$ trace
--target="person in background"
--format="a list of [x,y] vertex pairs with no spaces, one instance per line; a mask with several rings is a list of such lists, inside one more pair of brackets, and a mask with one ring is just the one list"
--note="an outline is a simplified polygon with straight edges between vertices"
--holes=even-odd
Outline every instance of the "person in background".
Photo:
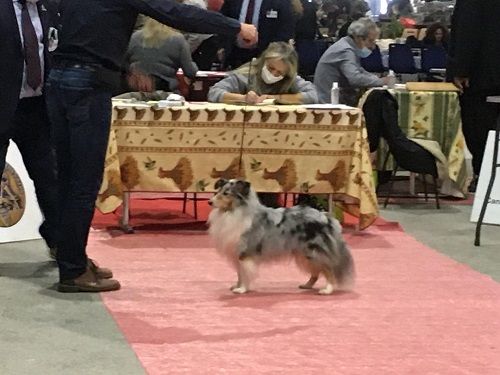
[[[193,60],[197,65],[200,70],[219,70],[223,59],[223,55],[221,46],[222,42],[220,37],[217,35],[209,34],[189,33],[185,32],[184,35],[189,44]],[[225,0],[180,0],[183,4],[196,6],[202,9],[207,9],[213,11],[220,12]]]
[[[103,275],[89,264],[86,251],[88,237],[98,191],[102,181],[105,158],[111,122],[111,99],[113,91],[119,85],[126,52],[138,15],[142,13],[172,27],[198,33],[206,32],[232,36],[238,35],[244,43],[254,45],[257,41],[257,32],[253,25],[243,24],[216,13],[181,4],[171,0],[78,0],[61,2],[62,31],[58,48],[54,54],[54,64],[47,83],[47,104],[56,151],[58,171],[58,195],[60,212],[57,260],[59,268],[59,282],[57,288],[60,292],[103,292],[120,289],[120,282],[109,278],[112,274]],[[137,71],[133,71],[128,79],[133,87],[151,88],[151,82]]]
[[[300,0],[301,7],[299,8],[297,4],[295,8],[297,16],[295,31],[295,41],[306,40],[310,41],[315,39],[319,35],[317,15],[318,6],[316,2],[308,0]],[[300,13],[299,9],[302,9]]]
[[447,50],[448,48],[448,29],[443,25],[439,23],[435,23],[431,25],[426,31],[426,35],[422,41],[423,46],[438,46],[442,47]]
[[0,178],[4,171],[6,158],[10,140],[14,141],[20,152],[29,177],[33,180],[37,198],[44,220],[39,229],[40,233],[50,250],[51,257],[55,257],[57,242],[57,189],[56,166],[50,139],[50,126],[45,104],[45,81],[50,65],[50,51],[56,47],[57,43],[55,28],[58,24],[57,3],[49,1],[14,1],[6,0],[0,2],[0,52],[2,59],[0,69]]
[[388,15],[391,17],[397,17],[395,18],[403,17],[407,17],[413,14],[413,8],[410,0],[394,0],[389,3],[387,8],[388,10]]
[[127,65],[133,70],[138,70],[152,77],[154,81],[154,86],[155,90],[171,91],[176,91],[178,86],[177,73],[178,69],[182,68],[185,77],[189,79],[194,79],[198,69],[196,65],[192,60],[188,44],[183,35],[176,30],[157,21],[148,17],[142,29],[134,33],[131,38],[127,53]]
[[259,104],[268,99],[275,99],[284,103],[293,104],[303,104],[316,103],[318,99],[316,88],[311,82],[306,81],[297,75],[298,59],[296,51],[290,44],[282,42],[274,42],[262,53],[260,57],[234,71],[227,77],[210,88],[207,99],[211,102]]
[[237,20],[255,25],[259,33],[259,42],[250,46],[244,45],[239,38],[229,39],[224,43],[225,57],[225,67],[228,69],[234,69],[249,61],[253,58],[259,56],[268,46],[272,42],[282,41],[287,42],[294,38],[296,16],[294,17],[292,5],[290,0],[225,0],[221,13]]
[[450,61],[446,71],[452,77],[455,84],[461,91],[460,100],[463,131],[467,146],[473,157],[472,162],[473,166],[474,178],[469,188],[470,192],[475,191],[478,179],[489,130],[495,129],[498,112],[498,105],[486,102],[487,96],[500,96],[500,31],[500,2],[496,0],[457,0],[452,18],[451,35],[449,50]]
[[337,82],[340,89],[340,103],[356,107],[361,93],[360,89],[364,88],[382,86],[388,83],[388,77],[380,78],[362,68],[360,59],[369,56],[375,47],[375,42],[379,34],[379,30],[375,23],[367,18],[362,18],[351,23],[348,30],[349,35],[341,39],[327,49],[320,59],[316,68],[314,79],[314,83],[318,90],[319,98],[320,103],[329,103],[331,93],[332,83]]
[[[197,50],[204,41],[212,37],[212,34],[207,34],[191,33],[185,32],[184,35],[189,45],[191,53]],[[208,9],[207,2],[206,0],[183,0],[178,2],[180,2],[184,4],[194,6],[206,10]]]
[[348,29],[350,25],[353,21],[357,20],[366,16],[366,14],[370,9],[367,3],[363,0],[354,0],[351,4],[349,12],[347,16],[346,22],[342,25],[338,31],[337,35],[339,39],[344,37],[348,35]]

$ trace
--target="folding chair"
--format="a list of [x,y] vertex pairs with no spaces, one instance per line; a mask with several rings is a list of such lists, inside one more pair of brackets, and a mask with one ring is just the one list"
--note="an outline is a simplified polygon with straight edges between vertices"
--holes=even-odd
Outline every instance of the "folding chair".
[[377,45],[370,55],[366,58],[362,58],[361,60],[361,64],[363,68],[369,72],[376,73],[382,73],[387,70],[384,66],[380,49]]
[[299,59],[299,74],[303,77],[310,76],[314,74],[317,64],[322,55],[328,47],[328,42],[321,40],[300,40],[296,42],[295,48],[297,52]]
[[446,50],[442,47],[438,46],[428,46],[422,49],[421,60],[421,68],[422,72],[426,74],[425,80],[433,82],[441,82],[445,81],[446,76],[447,54]]
[[416,69],[413,53],[411,49],[408,45],[402,44],[389,44],[389,69],[393,70],[397,74],[414,74],[418,72],[417,67]]

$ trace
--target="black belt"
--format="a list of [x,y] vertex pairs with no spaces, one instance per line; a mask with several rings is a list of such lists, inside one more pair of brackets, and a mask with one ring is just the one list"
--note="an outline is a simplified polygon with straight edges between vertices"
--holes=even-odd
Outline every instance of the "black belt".
[[121,80],[121,72],[114,70],[106,68],[99,64],[80,62],[68,60],[61,60],[57,61],[53,64],[53,68],[58,69],[82,69],[88,71],[93,72],[96,82],[97,87],[105,88],[110,89],[115,89],[120,86]]

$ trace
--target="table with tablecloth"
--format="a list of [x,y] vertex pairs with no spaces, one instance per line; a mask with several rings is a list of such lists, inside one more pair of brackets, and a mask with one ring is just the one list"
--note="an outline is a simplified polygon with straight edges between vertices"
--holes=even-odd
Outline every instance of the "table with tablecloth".
[[309,109],[299,106],[241,106],[218,104],[190,104],[180,107],[158,108],[154,106],[114,101],[113,116],[103,182],[96,205],[103,212],[110,212],[116,209],[122,202],[124,192],[214,192],[214,183],[220,178],[246,178],[258,192],[331,194],[341,208],[359,218],[359,227],[363,229],[372,224],[379,212],[374,187],[363,115],[359,109]]
[[[447,161],[446,167],[449,179],[455,185],[454,189],[466,193],[469,177],[465,162],[465,142],[461,127],[460,107],[457,93],[449,91],[423,91],[389,90],[396,99],[399,105],[399,125],[409,138],[437,141]],[[385,145],[381,145],[380,155],[385,155],[386,149]],[[381,169],[383,157],[379,157],[377,168]]]

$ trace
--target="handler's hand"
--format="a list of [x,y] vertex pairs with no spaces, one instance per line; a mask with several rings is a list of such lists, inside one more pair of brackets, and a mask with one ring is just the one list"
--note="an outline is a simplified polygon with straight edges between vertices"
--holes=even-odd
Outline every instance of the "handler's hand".
[[255,25],[242,23],[241,26],[240,32],[238,35],[241,39],[246,45],[251,46],[256,44],[258,40],[258,33],[256,27],[254,26]]

